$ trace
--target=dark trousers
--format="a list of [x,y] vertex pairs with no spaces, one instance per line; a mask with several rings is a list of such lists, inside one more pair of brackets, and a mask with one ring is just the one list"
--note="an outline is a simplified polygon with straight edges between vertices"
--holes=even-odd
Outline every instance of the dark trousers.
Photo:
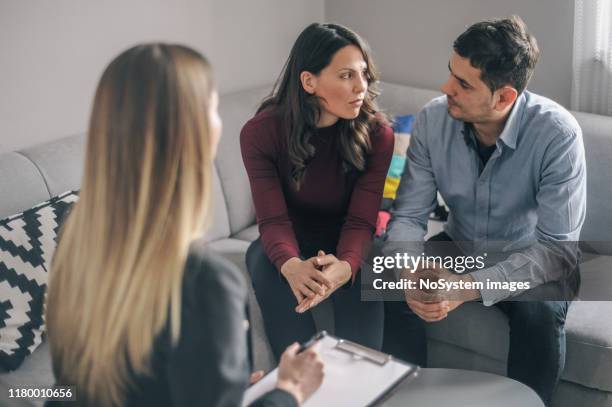
[[[570,301],[504,301],[494,305],[507,316],[510,329],[510,339],[507,369],[507,376],[519,381],[534,389],[547,405],[550,401],[564,368],[566,343],[564,325]],[[400,358],[423,366],[427,365],[427,345],[425,329],[425,322],[412,312],[405,302],[385,302],[385,327],[383,351]],[[444,232],[430,239],[438,241],[451,240]]]
[[[297,301],[285,279],[270,261],[264,251],[259,238],[249,246],[246,257],[247,268],[251,278],[257,300],[262,312],[266,332],[277,361],[287,346],[296,341],[304,342],[317,332],[311,311],[307,311],[301,314],[295,312]],[[337,289],[326,301],[333,301],[335,328],[335,335],[378,350],[382,348],[383,322],[384,308],[381,302],[361,302],[361,284],[360,273],[358,273],[355,283]],[[315,254],[302,251],[307,258]]]

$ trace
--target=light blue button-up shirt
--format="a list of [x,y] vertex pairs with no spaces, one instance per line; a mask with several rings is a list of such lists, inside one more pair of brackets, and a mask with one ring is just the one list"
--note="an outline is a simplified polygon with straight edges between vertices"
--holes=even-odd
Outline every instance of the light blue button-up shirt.
[[[533,243],[516,253],[510,254],[506,259],[471,274],[476,281],[529,281],[532,287],[563,278],[563,268],[555,263],[555,247],[532,242],[546,242],[578,241],[586,210],[586,168],[581,128],[571,114],[558,104],[544,97],[525,91],[517,99],[503,130],[496,143],[496,149],[483,167],[477,152],[473,133],[466,124],[448,115],[446,96],[439,97],[428,103],[418,115],[413,129],[406,167],[398,191],[388,232],[386,245],[396,242],[422,242],[426,233],[428,216],[435,206],[438,191],[451,211],[444,230],[455,241],[486,242],[503,241],[514,250],[526,242]],[[483,304],[489,305],[520,292],[481,290]]]

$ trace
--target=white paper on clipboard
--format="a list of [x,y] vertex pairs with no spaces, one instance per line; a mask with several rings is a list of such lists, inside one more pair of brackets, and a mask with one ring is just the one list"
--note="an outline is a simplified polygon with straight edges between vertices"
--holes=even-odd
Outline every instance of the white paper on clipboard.
[[[328,406],[345,407],[370,406],[399,382],[416,372],[417,367],[391,358],[383,365],[377,364],[366,358],[361,358],[337,348],[339,339],[326,334],[320,341],[320,353],[325,365],[324,370],[325,376],[321,386],[302,406],[307,407]],[[277,370],[276,368],[257,383],[246,390],[242,405],[245,407],[266,393],[274,389],[277,379]]]

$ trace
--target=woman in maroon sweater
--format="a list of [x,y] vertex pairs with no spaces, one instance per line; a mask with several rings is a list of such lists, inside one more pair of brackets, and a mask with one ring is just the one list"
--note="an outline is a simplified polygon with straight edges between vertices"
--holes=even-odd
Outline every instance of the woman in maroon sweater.
[[372,238],[394,142],[393,133],[382,114],[378,112],[374,99],[377,94],[373,88],[377,75],[366,44],[352,31],[339,25],[314,23],[307,27],[296,40],[284,69],[272,93],[263,103],[254,117],[243,127],[240,140],[243,159],[249,177],[261,237],[249,247],[246,261],[273,351],[278,358],[287,345],[296,340],[307,340],[315,331],[313,318],[308,310],[327,298],[333,300],[336,335],[379,349],[382,345],[383,303],[361,301],[359,269]]

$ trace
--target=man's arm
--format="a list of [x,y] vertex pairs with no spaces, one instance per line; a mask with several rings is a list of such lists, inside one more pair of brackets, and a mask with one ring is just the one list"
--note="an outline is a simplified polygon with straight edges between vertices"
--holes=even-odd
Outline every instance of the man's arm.
[[423,241],[427,231],[427,223],[429,215],[435,207],[437,188],[431,164],[430,155],[427,139],[427,110],[422,110],[418,115],[412,132],[410,145],[407,154],[406,167],[399,186],[392,211],[392,218],[387,230],[387,234],[383,248],[383,254],[390,255],[401,252],[406,252],[412,255],[420,255],[423,249]]
[[[578,128],[577,133],[563,135],[554,139],[549,145],[545,154],[536,198],[538,204],[537,215],[538,219],[535,234],[536,242],[527,248],[512,254],[506,259],[488,268],[476,271],[471,274],[475,281],[486,283],[487,279],[500,282],[524,281],[530,283],[530,288],[550,282],[561,281],[574,271],[578,262],[578,243],[580,231],[584,221],[586,209],[586,166],[581,133]],[[508,297],[520,294],[524,289],[511,292],[504,290],[481,290],[484,305],[491,305]]]

